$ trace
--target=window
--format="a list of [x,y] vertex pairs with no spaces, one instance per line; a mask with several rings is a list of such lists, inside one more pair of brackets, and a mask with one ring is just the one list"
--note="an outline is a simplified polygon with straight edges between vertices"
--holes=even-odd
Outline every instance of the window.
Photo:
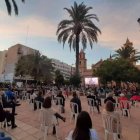
[[20,46],[17,51],[18,54],[22,54],[22,48]]

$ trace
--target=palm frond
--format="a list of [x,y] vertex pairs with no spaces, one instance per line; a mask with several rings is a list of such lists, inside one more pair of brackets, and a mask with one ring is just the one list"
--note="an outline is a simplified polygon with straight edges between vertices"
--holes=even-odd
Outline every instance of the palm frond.
[[76,37],[75,37],[72,42],[74,52],[76,49]]
[[67,41],[69,34],[70,33],[66,32],[63,34],[62,43],[63,41],[63,49],[66,41]]
[[82,37],[81,38],[83,49],[85,50],[87,46],[87,40],[86,36],[82,31]]
[[100,33],[101,35],[101,33],[100,29],[96,26],[95,25],[92,21],[87,21],[89,22],[85,22],[83,25],[86,27],[93,29],[95,31]]
[[87,33],[88,37],[89,35],[92,40],[92,42],[97,42],[98,41],[97,36],[97,31],[90,28],[84,28],[84,31]]
[[7,9],[9,15],[11,15],[12,8],[11,7],[11,2],[10,4],[9,0],[5,0],[6,5]]
[[58,26],[58,28],[56,34],[60,33],[58,32],[62,30],[63,30],[72,24],[74,22],[71,20],[64,20],[60,22]]
[[93,44],[94,41],[93,41],[91,36],[88,34],[87,33],[87,37],[91,48],[92,50]]
[[18,8],[16,3],[15,0],[12,0],[13,5],[14,9],[16,15],[18,15]]
[[85,16],[85,19],[96,19],[94,20],[99,21],[99,19],[96,14],[89,14]]
[[72,41],[73,43],[74,37],[74,33],[72,33],[69,38],[68,40],[69,48],[70,46],[70,50],[71,52]]
[[74,14],[72,10],[67,8],[64,8],[64,10],[65,10],[69,13],[70,17],[72,17],[73,20],[74,18]]
[[140,24],[140,18],[138,18],[137,22]]
[[69,34],[72,30],[74,28],[66,28],[68,29],[64,29],[62,32],[58,33],[58,40],[61,44],[61,42],[63,39],[64,34],[67,33]]

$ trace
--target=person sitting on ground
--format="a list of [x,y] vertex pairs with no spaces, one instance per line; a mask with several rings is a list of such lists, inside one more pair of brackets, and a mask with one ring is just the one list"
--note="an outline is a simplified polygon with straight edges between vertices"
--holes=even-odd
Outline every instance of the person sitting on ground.
[[[105,109],[104,109],[102,114],[103,116],[103,122],[104,120],[105,121],[104,118],[112,116],[114,118],[113,122],[112,126],[113,124],[112,129],[113,127],[113,133],[118,133],[118,138],[120,139],[121,138],[122,130],[121,126],[120,117],[119,113],[115,111],[115,109],[114,105],[112,101],[108,100],[105,105]],[[105,128],[107,127],[106,124],[107,123],[104,122]],[[119,125],[117,129],[117,127],[118,123]]]
[[[78,113],[80,113],[82,111],[81,102],[76,93],[77,92],[73,92],[73,97],[70,101],[70,102],[75,103],[79,106],[78,107],[79,112]],[[77,113],[76,111],[76,107],[75,109],[75,113]]]
[[116,103],[116,101],[113,97],[113,93],[111,92],[112,93],[108,93],[107,97],[104,101],[105,104],[107,101],[113,101],[111,102]]
[[[42,121],[45,122],[45,125],[50,125],[48,124],[52,125],[53,123],[53,119],[52,121],[53,115],[55,117],[58,122],[58,119],[60,119],[64,121],[65,123],[66,119],[66,118],[61,116],[60,114],[56,112],[54,108],[52,108],[52,106],[51,97],[47,96],[49,97],[46,97],[43,103],[43,107],[42,111],[43,113],[43,117]],[[55,134],[55,127],[53,130],[53,134]]]
[[[0,122],[3,122],[6,118],[7,124],[7,126],[11,126],[12,129],[16,128],[17,126],[15,123],[15,115],[14,115],[8,111],[5,111],[3,108],[1,102],[0,105]],[[11,122],[11,124],[7,123],[10,122]],[[5,123],[4,126],[6,125]]]
[[97,133],[95,129],[92,129],[92,121],[88,113],[89,112],[83,111],[78,115],[75,129],[70,132],[67,138],[67,140],[99,140]]
[[[40,102],[39,107],[41,110],[41,103],[45,102],[44,101],[43,94],[40,90],[37,96],[37,98],[36,96],[34,100],[37,101],[39,101]],[[34,102],[34,110],[38,109],[37,108],[36,102]]]
[[[96,96],[91,93],[87,96],[87,99],[93,99],[92,106],[96,106],[98,113],[100,113],[99,105],[97,99],[96,101]],[[94,104],[93,105],[93,103],[94,103]]]

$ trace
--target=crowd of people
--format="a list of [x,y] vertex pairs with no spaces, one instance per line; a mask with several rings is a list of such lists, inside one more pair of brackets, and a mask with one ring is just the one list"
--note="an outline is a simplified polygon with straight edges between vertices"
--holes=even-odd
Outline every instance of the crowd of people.
[[[37,110],[37,106],[36,101],[39,101],[39,106],[40,110],[42,107],[42,124],[46,125],[50,124],[50,125],[54,123],[54,120],[52,122],[52,115],[54,119],[55,118],[55,124],[58,124],[58,119],[61,119],[64,123],[66,120],[66,118],[60,114],[52,106],[53,101],[56,105],[61,105],[61,113],[65,113],[65,101],[67,97],[68,99],[71,94],[72,96],[70,103],[76,103],[78,106],[78,113],[76,109],[75,108],[75,113],[79,114],[77,118],[77,120],[75,128],[71,131],[70,132],[67,138],[67,140],[99,140],[98,134],[97,133],[95,129],[92,129],[92,122],[90,116],[87,112],[82,110],[82,106],[81,102],[80,95],[82,95],[86,96],[87,100],[91,98],[93,102],[92,102],[91,106],[96,107],[99,114],[101,113],[100,107],[102,106],[102,98],[101,100],[102,95],[106,95],[104,101],[105,107],[102,113],[102,115],[106,117],[110,116],[114,116],[113,127],[113,133],[117,133],[118,140],[119,139],[121,139],[122,133],[119,113],[116,112],[116,104],[121,110],[124,108],[124,104],[122,104],[122,101],[128,101],[128,100],[132,101],[131,105],[135,105],[135,101],[140,101],[140,97],[137,91],[131,91],[131,97],[127,98],[128,92],[126,89],[114,88],[104,88],[102,87],[98,88],[94,87],[90,88],[91,87],[83,88],[61,87],[52,86],[52,87],[48,86],[50,87],[42,87],[38,89],[24,89],[22,90],[9,88],[5,90],[0,89],[0,122],[5,122],[3,127],[10,127],[10,125],[12,129],[16,128],[17,126],[15,122],[15,115],[19,115],[16,112],[16,107],[21,105],[19,99],[24,99],[25,96],[28,96],[29,102],[33,104],[34,110],[35,111]],[[52,134],[56,134],[56,129],[54,124],[53,130]],[[58,97],[62,99],[59,104],[57,99]],[[131,108],[130,107],[130,103],[127,104],[127,109]],[[11,112],[7,110],[7,108],[11,108]],[[126,110],[126,116],[128,116],[128,112]],[[104,126],[106,129],[106,124]],[[74,115],[73,118],[75,117]]]

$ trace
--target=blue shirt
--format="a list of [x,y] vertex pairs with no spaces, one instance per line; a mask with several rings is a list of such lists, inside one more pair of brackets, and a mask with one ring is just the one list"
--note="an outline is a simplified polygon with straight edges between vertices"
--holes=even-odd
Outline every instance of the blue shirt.
[[9,90],[5,92],[5,94],[8,98],[8,100],[12,100],[14,97],[14,95],[12,91]]

